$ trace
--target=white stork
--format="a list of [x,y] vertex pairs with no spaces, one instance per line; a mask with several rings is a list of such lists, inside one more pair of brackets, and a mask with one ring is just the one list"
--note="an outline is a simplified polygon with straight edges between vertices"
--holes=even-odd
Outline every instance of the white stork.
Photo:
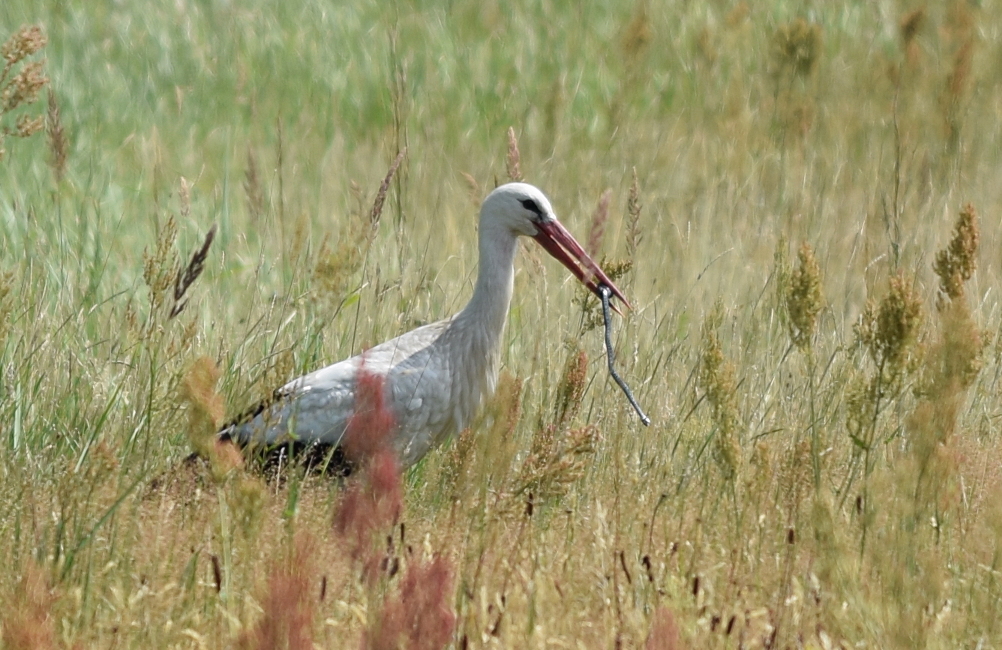
[[630,303],[558,220],[547,197],[536,187],[523,183],[509,183],[494,189],[482,204],[479,220],[479,271],[472,298],[462,311],[447,319],[417,328],[355,356],[293,380],[275,392],[275,398],[239,420],[223,428],[219,436],[245,446],[272,448],[294,441],[297,447],[321,446],[327,448],[341,446],[356,405],[356,390],[360,371],[376,375],[382,380],[383,400],[393,418],[392,444],[404,468],[411,465],[447,438],[468,426],[484,398],[495,391],[500,357],[500,344],[513,291],[515,257],[518,236],[532,237],[597,295],[602,284],[628,307]]

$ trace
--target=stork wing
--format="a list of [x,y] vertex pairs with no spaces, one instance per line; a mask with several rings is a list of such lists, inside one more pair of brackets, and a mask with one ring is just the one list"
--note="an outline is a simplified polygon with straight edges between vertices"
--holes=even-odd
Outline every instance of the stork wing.
[[441,437],[441,429],[448,424],[448,417],[437,403],[447,398],[448,387],[443,394],[441,356],[435,353],[434,344],[449,322],[441,321],[412,331],[372,348],[362,354],[317,370],[292,381],[276,391],[273,399],[262,404],[222,430],[219,435],[233,439],[242,445],[272,446],[290,441],[336,445],[341,444],[349,419],[355,410],[357,377],[362,370],[384,378],[386,405],[390,409],[397,425],[393,444],[406,462],[409,457],[419,458],[433,441]]

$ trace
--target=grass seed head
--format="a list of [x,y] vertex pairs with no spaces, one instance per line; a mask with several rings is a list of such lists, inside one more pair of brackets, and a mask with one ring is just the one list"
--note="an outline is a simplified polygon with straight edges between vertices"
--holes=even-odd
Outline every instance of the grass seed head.
[[724,354],[718,331],[723,319],[723,308],[719,301],[704,320],[702,328],[701,356],[697,382],[711,408],[712,418],[717,428],[714,440],[713,456],[726,480],[733,480],[737,475],[741,465],[741,453],[738,441],[742,426],[737,400],[733,367]]
[[0,92],[0,114],[10,112],[25,104],[31,104],[37,101],[39,93],[49,80],[44,73],[45,61],[33,61],[24,65],[21,69]]
[[[591,291],[581,285],[572,301],[581,307],[583,319],[582,324],[582,331],[586,332],[604,326],[604,319],[600,299]],[[617,282],[633,269],[633,259],[608,260],[604,256],[599,265],[613,282]]]
[[0,271],[0,349],[2,349],[5,341],[8,330],[8,319],[14,308],[15,301],[14,282],[15,276],[13,271]]
[[653,36],[647,9],[647,2],[638,2],[633,15],[624,32],[622,39],[622,46],[624,55],[627,60],[633,62],[640,58],[647,49]]
[[[50,81],[44,73],[45,60],[24,62],[26,58],[36,53],[46,45],[47,39],[39,26],[23,26],[20,30],[8,39],[0,49],[5,62],[0,75],[0,122],[8,114],[18,108],[36,102],[41,89]],[[3,144],[6,137],[28,138],[45,126],[45,118],[22,114],[17,118],[13,127],[0,124],[0,161],[5,156]],[[20,68],[12,78],[11,73],[19,64]]]
[[900,273],[889,280],[889,292],[878,305],[869,300],[856,326],[857,339],[866,347],[871,357],[878,367],[889,369],[893,374],[903,369],[918,338],[922,317],[922,302],[911,282]]
[[351,193],[358,205],[358,213],[352,215],[345,230],[337,240],[336,248],[332,250],[326,238],[321,244],[312,271],[312,279],[321,296],[338,303],[344,298],[351,279],[360,270],[376,236],[386,198],[393,178],[397,172],[406,154],[406,147],[397,154],[380,186],[366,219],[363,210],[364,196],[360,185],[351,180]]
[[384,377],[365,370],[364,362],[357,375],[355,406],[344,435],[343,446],[346,457],[360,469],[353,478],[335,514],[334,527],[338,535],[349,541],[351,558],[362,563],[363,577],[370,582],[376,579],[381,557],[374,543],[379,537],[379,533],[393,526],[399,518],[403,504],[401,473],[395,450],[392,446],[392,436],[395,424],[393,416],[385,402]]
[[314,609],[310,591],[309,578],[313,552],[312,543],[300,535],[294,542],[291,557],[276,560],[269,576],[265,593],[261,603],[262,615],[257,624],[238,638],[236,646],[242,650],[312,650]]
[[595,426],[589,425],[574,429],[569,428],[570,423],[579,410],[587,381],[587,355],[582,349],[573,349],[569,355],[557,389],[555,414],[553,423],[539,426],[534,433],[528,455],[520,470],[514,495],[518,497],[528,494],[541,499],[556,497],[566,493],[570,485],[582,477],[589,462],[595,451],[599,433]]
[[225,410],[223,399],[216,391],[216,385],[222,373],[210,357],[201,356],[193,363],[182,379],[181,392],[182,399],[187,406],[189,419],[187,434],[192,448],[196,453],[212,462],[214,470],[218,469],[220,474],[224,475],[233,467],[228,451],[217,448],[217,438],[216,433],[224,420]]
[[258,223],[264,215],[265,203],[265,197],[263,184],[260,178],[259,168],[256,156],[253,149],[248,148],[247,153],[247,167],[245,171],[243,185],[248,212],[253,222]]
[[396,650],[402,647],[412,650],[441,650],[451,641],[458,617],[451,607],[453,596],[453,569],[450,562],[444,556],[436,555],[430,559],[409,564],[401,580],[399,591],[387,593],[373,628],[365,635],[363,647],[369,650]]
[[549,499],[564,496],[575,482],[582,478],[594,455],[599,437],[599,430],[593,425],[562,431],[552,424],[540,427],[534,436],[530,452],[522,466],[516,482],[516,488],[512,494],[515,498],[509,503],[513,510],[521,510],[523,495],[531,495],[535,499]]
[[746,23],[751,13],[751,9],[747,0],[739,0],[728,12],[725,17],[725,24],[730,29],[735,29],[740,27]]
[[[202,245],[193,255],[183,273],[179,272],[175,275],[173,298],[173,304],[168,315],[168,319],[176,318],[186,307],[188,301],[185,296],[190,288],[202,273],[207,256],[216,232],[216,224],[212,225],[207,233]],[[186,180],[182,178],[181,191],[182,214],[189,209],[185,206],[190,205],[190,190]]]
[[174,282],[179,272],[179,257],[174,247],[177,235],[177,226],[173,215],[169,215],[166,221],[158,234],[156,244],[153,252],[144,249],[143,256],[144,265],[143,272],[143,278],[148,290],[151,314],[151,318],[162,306],[168,290]]
[[0,47],[0,54],[6,63],[7,69],[41,50],[47,43],[47,37],[39,25],[24,25]]
[[953,237],[947,247],[937,253],[933,266],[935,272],[939,278],[941,295],[952,301],[959,299],[964,295],[964,283],[972,277],[977,267],[977,255],[980,239],[980,233],[976,211],[970,203],[963,207],[955,225]]
[[512,182],[522,181],[523,177],[520,167],[520,154],[517,139],[513,127],[509,127],[507,134],[507,172],[508,180]]
[[719,55],[719,37],[717,32],[712,29],[710,25],[704,25],[699,32],[696,41],[696,50],[702,60],[708,67],[712,67],[715,63]]
[[204,417],[207,424],[214,428],[218,428],[224,417],[224,408],[221,396],[215,391],[215,387],[222,373],[213,360],[205,356],[201,356],[193,363],[183,379],[184,397],[200,412],[199,417]]
[[903,14],[899,22],[899,32],[906,51],[912,46],[915,39],[925,24],[927,15],[925,7],[919,7]]
[[390,449],[382,449],[365,464],[360,471],[352,475],[350,482],[336,510],[333,529],[340,539],[347,543],[349,557],[360,565],[363,581],[372,586],[379,576],[381,563],[385,556],[378,544],[384,533],[398,523],[403,507],[403,489],[400,470],[395,453]]
[[385,402],[384,377],[365,369],[364,359],[356,381],[354,410],[348,422],[343,439],[343,445],[346,455],[355,463],[364,464],[385,448],[390,447],[395,423],[392,413]]
[[11,135],[22,138],[26,138],[42,130],[45,124],[45,118],[41,116],[37,117],[32,117],[28,115],[20,115],[17,120],[15,128]]
[[643,235],[640,228],[640,217],[643,207],[641,201],[639,184],[636,167],[632,168],[632,180],[629,192],[627,206],[628,221],[627,230],[627,248],[629,260],[635,260],[636,252],[643,238]]
[[332,250],[326,238],[320,246],[312,271],[312,281],[320,295],[339,301],[344,298],[349,281],[360,268],[371,239],[368,235],[368,230],[361,227],[356,219],[352,219],[348,231],[339,237],[336,249]]
[[580,408],[587,380],[587,355],[583,349],[577,349],[570,353],[557,389],[557,399],[555,423],[559,427],[563,427],[576,415]]
[[650,630],[644,645],[645,650],[682,650],[686,647],[681,640],[679,627],[674,614],[667,606],[661,606],[653,613]]
[[805,241],[798,253],[798,265],[789,278],[789,283],[786,289],[785,302],[788,315],[787,324],[792,342],[801,350],[809,349],[816,330],[817,318],[822,306],[820,270],[812,248]]
[[778,71],[798,77],[807,77],[813,72],[821,53],[822,30],[820,26],[814,23],[809,23],[801,17],[791,22],[780,25],[774,34],[772,40],[773,59]]
[[[234,483],[228,496],[228,501],[238,525],[247,539],[255,538],[260,529],[267,500],[267,492],[266,487],[258,478],[244,475]],[[239,453],[234,446],[230,446]]]
[[782,468],[778,480],[778,490],[784,500],[783,504],[792,517],[798,512],[802,501],[807,495],[813,493],[813,483],[811,443],[805,439],[796,443],[791,451],[785,455]]
[[398,152],[378,190],[372,207],[369,214],[369,220],[370,228],[374,233],[378,228],[382,211],[389,188],[394,176],[397,172],[406,155],[407,151],[406,147]]
[[57,184],[61,181],[65,174],[69,145],[64,129],[59,108],[54,91],[49,87],[48,92],[47,111],[45,121],[45,127],[49,148],[50,155],[49,162],[54,174]]
[[606,189],[602,194],[599,199],[594,212],[593,212],[586,250],[590,256],[595,257],[601,245],[605,230],[606,223],[608,219],[608,210],[612,193],[611,189]]
[[976,40],[975,19],[967,1],[957,0],[951,4],[944,32],[948,42],[952,43],[952,58],[950,70],[946,78],[940,101],[940,105],[948,146],[951,152],[955,151],[959,145],[963,108],[972,86],[972,73]]
[[0,637],[3,647],[13,650],[46,650],[57,647],[55,641],[55,621],[51,611],[55,598],[42,569],[33,562],[29,562],[11,600],[5,603],[4,611],[0,616]]

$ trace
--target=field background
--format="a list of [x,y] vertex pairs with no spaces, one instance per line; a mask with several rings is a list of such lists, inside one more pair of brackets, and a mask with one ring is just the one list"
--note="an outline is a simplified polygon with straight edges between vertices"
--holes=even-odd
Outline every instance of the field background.
[[[268,647],[272,631],[286,647],[376,647],[411,616],[428,626],[409,647],[624,648],[741,647],[1002,648],[1002,510],[999,216],[1002,212],[1002,8],[997,1],[901,2],[301,2],[8,0],[0,5],[0,40],[27,24],[41,24],[49,43],[28,61],[44,59],[65,140],[61,148],[45,133],[5,139],[0,181],[0,527],[2,647]],[[290,378],[461,308],[476,276],[476,206],[510,171],[508,127],[518,139],[521,175],[547,192],[561,220],[584,242],[604,192],[610,190],[599,257],[634,266],[619,282],[636,308],[615,324],[620,366],[654,423],[642,428],[605,371],[600,329],[588,329],[576,283],[532,243],[522,248],[503,353],[504,387],[474,431],[405,475],[402,523],[377,535],[387,565],[372,569],[334,525],[346,491],[331,479],[291,475],[285,482],[183,462],[214,399],[204,358],[219,366],[221,402],[231,416]],[[980,216],[980,250],[962,296],[944,298],[933,263],[967,202]],[[803,294],[820,310],[796,346],[790,297],[802,241],[815,251],[821,291]],[[183,312],[171,320],[172,277],[214,225],[219,229]],[[867,301],[879,304],[894,288],[883,323],[902,324],[891,339],[866,339]],[[407,147],[374,235],[368,235],[369,209],[392,160]],[[2,125],[47,111],[45,94],[3,116]],[[628,209],[634,177],[642,209]]]

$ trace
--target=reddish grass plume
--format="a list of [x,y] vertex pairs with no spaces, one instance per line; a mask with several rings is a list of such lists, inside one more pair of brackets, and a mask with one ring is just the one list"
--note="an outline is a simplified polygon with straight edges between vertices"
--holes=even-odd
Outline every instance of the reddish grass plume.
[[402,502],[401,470],[391,442],[395,424],[393,415],[385,404],[384,377],[366,370],[364,357],[357,378],[355,411],[349,420],[344,439],[344,453],[359,469],[358,476],[349,485],[334,518],[334,527],[337,535],[349,543],[349,552],[353,560],[362,562],[367,580],[374,580],[380,559],[372,546],[378,532],[392,527],[400,517]]
[[679,627],[671,610],[662,606],[656,610],[652,618],[651,627],[645,643],[645,650],[684,650],[685,646],[681,641]]
[[363,639],[363,648],[370,650],[395,650],[402,647],[412,650],[438,650],[446,646],[452,638],[456,624],[456,614],[451,608],[453,573],[450,562],[443,556],[437,555],[430,560],[411,564],[402,579],[398,593],[386,595],[377,623]]
[[236,646],[242,650],[271,650],[280,648],[290,650],[313,650],[312,626],[314,617],[313,603],[309,595],[309,569],[313,552],[313,544],[306,536],[298,536],[295,542],[291,557],[277,561],[269,577],[267,589],[262,604],[263,616],[256,625],[241,636]]
[[6,602],[2,617],[2,633],[0,633],[0,645],[11,650],[42,650],[56,647],[54,623],[51,611],[55,598],[47,583],[46,578],[41,568],[32,562],[27,565],[24,574],[14,593],[13,602]]

